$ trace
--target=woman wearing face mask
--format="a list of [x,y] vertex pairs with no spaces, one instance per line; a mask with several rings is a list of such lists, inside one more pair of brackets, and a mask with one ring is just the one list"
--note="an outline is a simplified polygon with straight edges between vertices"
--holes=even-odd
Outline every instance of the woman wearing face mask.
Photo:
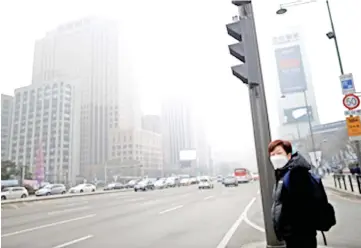
[[[309,182],[309,172],[311,166],[301,155],[296,152],[292,154],[292,146],[290,142],[281,140],[275,140],[269,144],[268,149],[270,160],[275,170],[276,183],[273,194],[274,200],[272,208],[272,216],[275,232],[279,240],[285,240],[287,248],[317,248],[316,229],[310,226],[312,215],[312,187]],[[292,191],[285,188],[283,181],[284,176],[287,172],[288,184]]]

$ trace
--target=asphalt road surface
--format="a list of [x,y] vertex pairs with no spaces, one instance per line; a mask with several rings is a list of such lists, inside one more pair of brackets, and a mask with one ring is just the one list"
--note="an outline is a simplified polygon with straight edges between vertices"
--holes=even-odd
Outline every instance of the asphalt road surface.
[[[359,200],[342,195],[329,191],[328,192],[329,200],[334,206],[336,213],[337,224],[330,231],[326,233],[328,243],[328,247],[337,248],[361,248],[361,242],[360,227],[361,223],[361,200]],[[254,203],[247,213],[243,221],[234,234],[228,244],[227,248],[238,248],[250,243],[260,242],[265,240],[263,215],[260,196],[259,194],[256,198]],[[323,240],[320,233],[318,236],[318,241],[319,245],[323,245]],[[247,235],[243,234],[247,233]]]
[[168,247],[225,248],[237,228],[243,212],[257,192],[259,187],[258,183],[242,184],[237,187],[226,188],[216,182],[214,189],[206,190],[200,190],[194,186],[144,192],[123,192],[103,195],[78,197],[31,203],[10,209],[2,209],[2,231],[2,238],[1,242],[3,248],[22,248],[26,247],[43,248],[60,248],[65,247],[78,248],[121,247],[128,248],[153,247],[164,248]]

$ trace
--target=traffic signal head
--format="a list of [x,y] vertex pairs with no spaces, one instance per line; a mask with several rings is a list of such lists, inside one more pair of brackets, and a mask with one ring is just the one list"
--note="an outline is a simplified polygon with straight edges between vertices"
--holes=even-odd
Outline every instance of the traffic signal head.
[[[245,56],[244,45],[242,41],[242,19],[238,19],[240,20],[235,20],[235,21],[226,25],[227,31],[228,34],[236,40],[239,42],[232,44],[228,46],[230,54],[242,62],[242,64],[233,66],[231,67],[232,71],[232,74],[242,81],[243,83],[248,84],[247,72],[247,68],[245,63],[246,61]],[[235,1],[238,2],[248,2],[246,1]]]

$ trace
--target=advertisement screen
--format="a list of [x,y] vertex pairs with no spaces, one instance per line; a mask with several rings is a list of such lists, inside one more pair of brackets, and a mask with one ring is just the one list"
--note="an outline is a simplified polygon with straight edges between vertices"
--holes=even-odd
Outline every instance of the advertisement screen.
[[181,150],[179,156],[180,154],[180,161],[192,161],[197,159],[197,154],[195,149],[188,149],[186,150]]
[[291,46],[287,47],[279,48],[275,50],[276,61],[278,72],[281,94],[288,94],[292,93],[301,92],[307,90],[307,84],[301,54],[301,50],[299,45],[294,45],[296,46]]
[[302,106],[300,107],[292,108],[288,109],[284,109],[284,117],[283,124],[293,124],[303,122],[308,122],[308,119],[309,117],[312,122],[313,120],[313,113],[311,105],[310,107],[309,105],[307,109],[306,106]]

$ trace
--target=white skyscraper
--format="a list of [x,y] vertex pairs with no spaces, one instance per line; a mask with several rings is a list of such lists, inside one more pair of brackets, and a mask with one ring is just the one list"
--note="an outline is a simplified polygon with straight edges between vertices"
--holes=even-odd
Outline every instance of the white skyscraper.
[[[71,182],[75,182],[75,178],[79,171],[79,165],[80,117],[80,106],[74,84],[60,81],[32,85],[16,89],[13,109],[9,156],[11,160],[20,166],[28,166],[33,175],[36,175],[36,170],[40,162],[45,175],[45,181],[66,183]],[[38,161],[38,154],[39,150],[42,154],[42,161]]]
[[88,168],[93,165],[103,163],[108,159],[109,149],[109,129],[116,127],[126,128],[133,127],[140,127],[141,123],[140,108],[135,85],[131,77],[131,70],[126,56],[127,50],[118,34],[118,26],[116,22],[100,18],[89,18],[63,25],[50,32],[42,39],[37,42],[35,47],[33,71],[33,85],[49,80],[75,80],[80,83],[77,88],[81,94],[81,117],[80,121],[81,127],[80,174],[86,177],[90,176]]
[[194,120],[192,110],[191,102],[184,99],[173,98],[167,100],[162,103],[162,111],[161,115],[162,123],[163,149],[164,164],[163,167],[166,172],[178,170],[180,167],[179,158],[179,154],[182,149],[195,149],[197,145],[195,131]]

